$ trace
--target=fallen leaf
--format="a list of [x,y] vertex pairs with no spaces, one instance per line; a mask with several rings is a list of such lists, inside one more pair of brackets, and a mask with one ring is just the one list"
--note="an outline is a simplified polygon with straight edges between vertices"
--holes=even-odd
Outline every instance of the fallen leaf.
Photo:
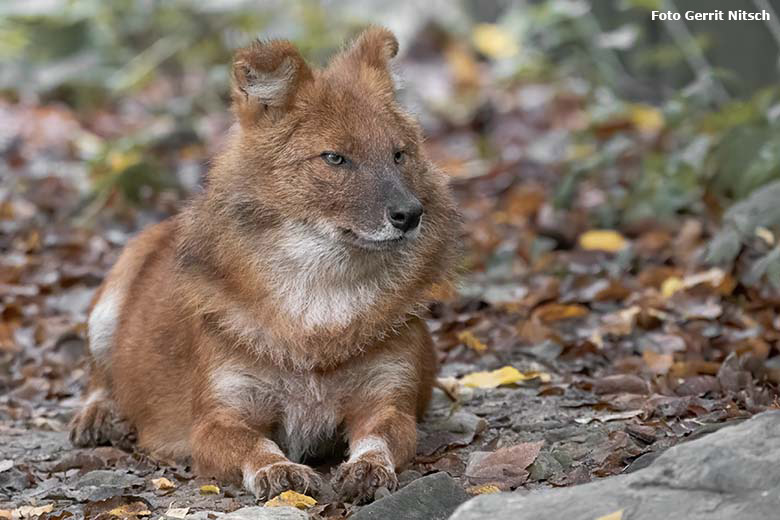
[[482,23],[475,26],[472,31],[472,40],[476,49],[487,57],[498,59],[511,57],[517,54],[519,50],[516,40],[505,30],[499,26],[494,24]]
[[758,226],[754,231],[755,235],[762,239],[769,245],[774,245],[775,241],[775,237],[771,230],[767,229],[768,228],[762,226]]
[[598,416],[582,417],[574,419],[577,424],[588,424],[595,421],[603,423],[619,420],[623,420],[635,417],[643,413],[645,411],[640,409],[641,410],[627,410],[629,411],[615,413]]
[[618,232],[611,230],[590,230],[579,236],[579,246],[585,250],[590,250],[610,252],[614,253],[622,250],[628,245],[628,241]]
[[491,388],[495,388],[502,385],[508,385],[533,379],[538,379],[542,382],[549,382],[550,378],[549,374],[542,372],[534,371],[523,373],[511,366],[506,366],[499,369],[488,372],[486,371],[476,372],[463,376],[459,381],[461,385],[474,388],[481,388],[486,389]]
[[533,312],[533,317],[538,320],[545,323],[584,316],[588,313],[588,308],[581,305],[570,305],[551,303],[540,306]]
[[623,516],[623,510],[619,510],[607,515],[606,515],[596,518],[596,520],[622,520]]
[[671,276],[663,281],[661,287],[661,293],[664,298],[670,298],[674,294],[685,287],[682,279],[676,276]]
[[519,443],[512,446],[501,448],[493,452],[473,452],[470,456],[468,465],[466,469],[465,476],[473,485],[484,485],[491,484],[503,490],[518,486],[526,481],[529,474],[526,470],[536,459],[545,441]]
[[220,489],[218,486],[211,484],[207,485],[200,486],[200,490],[201,494],[218,494],[220,493]]
[[668,373],[674,362],[673,354],[669,353],[658,353],[652,350],[648,349],[643,351],[642,357],[649,370],[655,374],[663,375]]
[[176,487],[174,483],[165,477],[160,477],[162,478],[152,479],[152,483],[157,490],[168,490],[173,489]]
[[462,331],[457,334],[457,339],[468,347],[477,352],[481,353],[487,351],[487,345],[479,340],[471,331]]
[[629,334],[633,331],[637,318],[641,311],[639,306],[635,305],[619,311],[607,314],[601,317],[602,325],[602,333],[618,336],[624,336]]
[[107,512],[109,516],[115,516],[124,519],[128,518],[150,516],[152,513],[143,502],[135,502],[129,504],[123,505],[110,510]]
[[301,509],[307,509],[317,504],[316,500],[306,495],[298,493],[294,491],[289,490],[283,492],[265,503],[265,507],[278,507],[289,506]]
[[664,127],[664,120],[663,113],[658,109],[652,106],[640,104],[633,104],[630,109],[630,118],[632,123],[638,131],[644,134],[656,134]]
[[182,519],[186,518],[189,511],[189,507],[185,507],[183,508],[170,508],[165,512],[165,516],[172,518]]
[[494,485],[486,484],[488,485],[473,486],[467,489],[467,492],[472,495],[491,494],[501,492],[500,488]]
[[648,383],[643,379],[636,375],[624,374],[619,374],[600,378],[593,383],[593,392],[600,395],[604,394],[623,393],[621,392],[636,394],[648,394],[650,391]]
[[49,504],[42,506],[22,506],[15,509],[10,512],[11,514],[9,518],[18,519],[24,519],[37,517],[45,513],[53,512],[53,504]]

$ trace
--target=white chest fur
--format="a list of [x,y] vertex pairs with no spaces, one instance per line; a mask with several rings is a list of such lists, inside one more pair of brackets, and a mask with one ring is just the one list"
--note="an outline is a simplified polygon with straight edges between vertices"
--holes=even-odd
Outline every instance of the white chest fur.
[[311,374],[286,374],[263,372],[249,372],[229,365],[218,368],[211,376],[212,387],[221,401],[235,409],[255,425],[267,425],[269,418],[273,420],[275,436],[274,440],[281,446],[287,457],[296,462],[306,455],[318,452],[321,447],[337,440],[338,429],[343,420],[343,403],[345,399],[345,388],[330,377]]
[[275,426],[276,440],[290,460],[298,461],[306,454],[318,453],[321,448],[332,446],[338,435],[347,406],[382,400],[401,391],[408,395],[409,387],[414,388],[416,368],[410,360],[387,354],[374,356],[368,363],[346,367],[324,375],[308,371],[296,372],[282,371],[271,366],[264,368],[250,368],[228,363],[217,368],[210,374],[211,386],[218,400],[234,409],[252,424],[260,426]]

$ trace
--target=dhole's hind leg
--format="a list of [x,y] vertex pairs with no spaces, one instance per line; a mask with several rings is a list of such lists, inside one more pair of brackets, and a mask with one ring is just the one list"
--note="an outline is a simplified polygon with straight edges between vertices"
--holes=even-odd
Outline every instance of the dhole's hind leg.
[[129,447],[134,440],[134,433],[128,423],[122,420],[117,411],[115,403],[111,397],[105,379],[100,374],[96,374],[93,366],[93,380],[81,409],[74,416],[70,424],[70,440],[77,447],[91,447],[100,445],[111,444],[121,447]]
[[73,418],[70,425],[70,439],[73,444],[80,447],[96,446],[109,443],[111,438],[111,430],[114,419],[114,406],[105,389],[95,389],[90,392],[82,408]]

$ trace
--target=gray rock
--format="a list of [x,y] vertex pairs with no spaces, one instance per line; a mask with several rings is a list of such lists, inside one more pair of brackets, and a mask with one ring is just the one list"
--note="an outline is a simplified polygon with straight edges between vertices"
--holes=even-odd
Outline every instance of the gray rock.
[[488,518],[492,520],[517,520],[543,518],[565,518],[569,520],[589,520],[621,510],[624,518],[635,520],[655,520],[666,517],[692,520],[749,519],[776,518],[780,503],[780,412],[766,412],[740,424],[724,428],[705,437],[670,448],[648,467],[631,474],[618,476],[579,486],[526,493],[506,493],[479,496],[462,505],[449,520],[472,520]]
[[108,487],[125,488],[134,486],[144,484],[144,480],[137,476],[123,471],[111,470],[95,470],[89,472],[78,478],[74,486],[81,488],[90,486],[101,487]]
[[245,507],[219,517],[222,520],[308,520],[308,516],[305,512],[292,507],[269,507],[271,508],[256,506]]
[[446,473],[440,472],[418,479],[390,496],[376,501],[361,509],[349,519],[353,520],[444,520],[462,503],[467,500],[468,496],[460,485]]

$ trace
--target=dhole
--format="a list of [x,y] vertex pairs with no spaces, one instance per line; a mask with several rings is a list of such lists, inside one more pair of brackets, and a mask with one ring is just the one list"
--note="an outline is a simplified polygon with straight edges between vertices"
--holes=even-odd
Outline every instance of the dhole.
[[84,405],[71,424],[71,440],[80,447],[107,441],[112,423],[119,417],[136,428],[139,447],[157,456],[192,458],[197,474],[238,481],[259,498],[267,498],[287,489],[315,493],[322,480],[302,459],[329,450],[339,438],[348,442],[349,458],[336,470],[332,485],[346,500],[369,501],[378,487],[396,487],[396,471],[415,454],[416,424],[429,400],[437,363],[427,327],[416,314],[433,287],[448,281],[459,222],[445,178],[424,158],[420,126],[397,104],[389,62],[399,50],[393,34],[383,28],[369,28],[323,69],[310,68],[293,45],[286,41],[257,42],[237,52],[232,69],[232,100],[237,122],[209,174],[206,190],[177,216],[149,228],[130,242],[98,291],[88,321],[91,375]]

